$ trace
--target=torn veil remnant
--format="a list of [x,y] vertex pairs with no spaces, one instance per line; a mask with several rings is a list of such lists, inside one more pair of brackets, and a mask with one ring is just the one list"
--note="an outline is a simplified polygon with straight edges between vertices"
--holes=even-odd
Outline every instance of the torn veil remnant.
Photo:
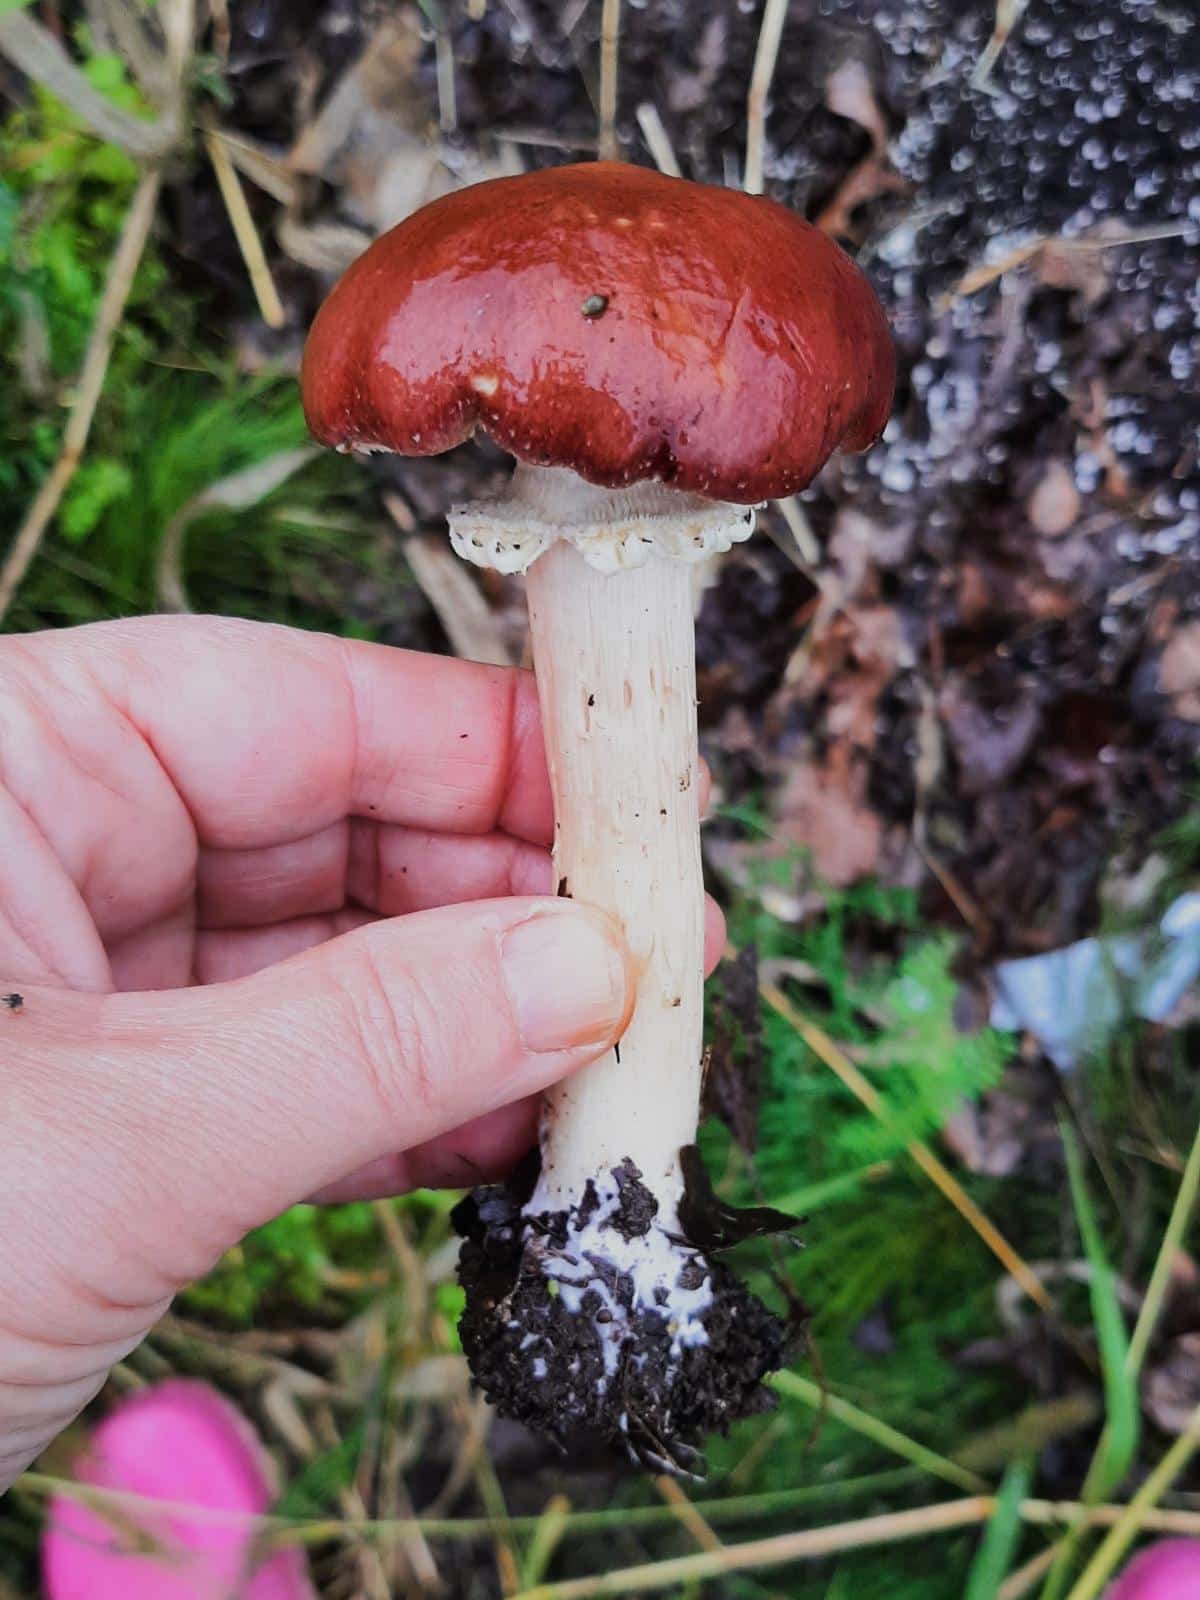
[[341,280],[318,315],[304,355],[303,400],[313,434],[332,446],[432,455],[482,429],[518,459],[510,487],[500,498],[451,510],[450,535],[459,554],[480,565],[528,573],[530,622],[556,813],[555,874],[575,898],[619,917],[640,970],[637,1005],[619,1049],[550,1092],[542,1122],[540,1171],[533,1186],[483,1189],[459,1210],[467,1303],[462,1336],[475,1376],[493,1403],[562,1441],[597,1434],[661,1469],[687,1466],[693,1441],[764,1404],[763,1377],[784,1357],[785,1327],[690,1235],[681,1152],[695,1141],[702,1073],[704,891],[701,871],[691,564],[751,534],[756,503],[804,487],[836,447],[865,448],[880,433],[890,405],[895,362],[885,319],[867,282],[837,246],[776,203],[624,166],[597,162],[481,184],[431,204],[378,241]]

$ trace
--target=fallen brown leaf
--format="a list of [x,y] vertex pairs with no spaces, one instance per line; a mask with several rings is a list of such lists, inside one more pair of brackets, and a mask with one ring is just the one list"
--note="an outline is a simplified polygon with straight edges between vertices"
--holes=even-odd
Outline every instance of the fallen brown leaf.
[[878,862],[882,839],[881,821],[866,801],[867,763],[852,753],[845,744],[836,745],[824,763],[799,765],[793,772],[780,799],[779,838],[810,851],[816,871],[825,882],[842,888],[873,872]]

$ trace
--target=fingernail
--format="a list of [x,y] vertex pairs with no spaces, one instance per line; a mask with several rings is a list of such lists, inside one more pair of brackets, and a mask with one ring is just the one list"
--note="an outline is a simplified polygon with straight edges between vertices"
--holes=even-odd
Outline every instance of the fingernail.
[[528,1050],[539,1052],[607,1044],[618,1030],[627,1010],[631,978],[615,926],[600,913],[565,907],[539,914],[511,930],[502,941],[502,967],[521,1037]]

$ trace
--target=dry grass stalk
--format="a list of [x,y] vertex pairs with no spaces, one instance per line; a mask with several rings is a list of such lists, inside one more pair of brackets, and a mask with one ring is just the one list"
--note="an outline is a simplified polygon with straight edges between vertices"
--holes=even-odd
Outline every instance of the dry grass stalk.
[[1041,1551],[1011,1574],[997,1591],[996,1600],[1023,1600],[1043,1579],[1053,1565],[1057,1555],[1056,1543]]
[[763,193],[766,113],[769,94],[775,71],[780,41],[786,17],[788,0],[766,0],[758,38],[747,102],[746,156],[743,188],[747,193],[759,194]]
[[150,99],[161,108],[168,103],[172,90],[168,69],[162,51],[156,48],[148,31],[149,13],[134,0],[90,0],[88,11],[94,27],[102,23],[127,66],[133,73]]
[[697,1506],[686,1494],[676,1479],[665,1475],[658,1475],[654,1480],[655,1487],[665,1503],[672,1508],[697,1545],[702,1550],[713,1552],[723,1548],[722,1542]]
[[637,107],[636,118],[653,160],[660,171],[669,176],[680,177],[681,173],[677,158],[670,138],[657,107],[653,102],[643,102]]
[[1024,241],[993,262],[986,262],[969,269],[954,287],[937,302],[937,311],[944,312],[957,299],[973,295],[1002,277],[1049,251],[1060,251],[1065,253],[1104,250],[1132,244],[1179,237],[1186,229],[1183,223],[1164,223],[1133,230],[1113,229],[1068,237],[1038,234]]
[[[486,1520],[475,1517],[448,1520],[430,1509],[416,1518],[355,1520],[285,1518],[169,1501],[78,1482],[55,1475],[30,1470],[18,1480],[19,1490],[39,1498],[61,1496],[106,1514],[111,1510],[132,1515],[181,1517],[200,1526],[235,1528],[270,1536],[271,1548],[373,1538],[395,1539],[417,1529],[430,1538],[478,1538]],[[1021,1519],[1033,1526],[1065,1527],[1078,1517],[1085,1526],[1114,1528],[1134,1511],[1140,1531],[1200,1537],[1200,1512],[1145,1505],[1108,1503],[1088,1507],[1080,1503],[1029,1499],[1020,1504]],[[932,1519],[896,1536],[907,1537],[989,1518],[995,1513],[995,1496],[979,1495],[902,1514]],[[782,1561],[890,1541],[890,1515],[829,1526],[814,1533],[831,1541],[819,1550],[781,1556]],[[941,1521],[947,1507],[958,1508],[968,1505],[977,1507],[974,1517]],[[774,1541],[753,1541],[751,1545],[722,1546],[722,1554],[732,1556]],[[299,1423],[301,1441],[312,1437],[302,1419]],[[514,1519],[514,1524],[528,1526],[528,1519]],[[568,1516],[564,1532],[571,1533],[571,1520]],[[862,1537],[864,1526],[871,1537]]]
[[0,621],[5,616],[55,514],[86,447],[111,356],[114,341],[146,245],[156,209],[161,180],[157,169],[145,172],[134,194],[108,272],[58,457],[31,504],[0,570]]
[[599,112],[599,155],[601,160],[616,160],[619,156],[616,128],[621,8],[621,0],[603,0],[601,20]]
[[463,1425],[455,1457],[448,1474],[436,1497],[427,1507],[425,1515],[438,1517],[447,1515],[457,1502],[475,1475],[477,1461],[485,1448],[494,1414],[481,1395],[462,1399],[453,1409],[456,1417]]
[[787,524],[802,560],[808,568],[815,569],[821,565],[821,551],[810,522],[795,495],[775,500],[774,504]]
[[[919,832],[914,829],[914,842],[918,852],[965,923],[980,940],[986,938],[990,931],[990,923],[982,911],[948,866],[931,850],[926,841],[924,825]],[[921,823],[925,820],[922,814]]]
[[371,1203],[374,1216],[394,1260],[403,1286],[406,1330],[413,1345],[418,1347],[422,1338],[429,1309],[429,1295],[424,1263],[408,1234],[407,1221],[389,1200],[377,1200]]
[[179,122],[174,111],[166,112],[158,121],[144,121],[118,108],[86,78],[51,32],[22,9],[0,17],[0,51],[24,73],[70,107],[99,137],[119,147],[136,160],[151,162],[162,158],[177,141]]
[[[380,1547],[366,1539],[354,1540],[352,1552],[361,1580],[361,1587],[356,1590],[363,1600],[391,1600],[392,1594]],[[315,1408],[313,1421],[317,1441],[324,1451],[339,1449],[343,1442],[331,1408],[322,1403]],[[337,1489],[337,1499],[344,1513],[349,1519],[360,1522],[368,1521],[365,1503],[357,1486],[350,1485]]]
[[992,33],[973,70],[971,82],[975,89],[985,88],[996,63],[1009,38],[1027,7],[1029,0],[996,0],[994,25]]
[[435,35],[435,50],[439,127],[443,133],[454,133],[458,126],[454,51],[452,38],[443,18],[439,17],[439,23]]
[[296,204],[298,197],[298,188],[294,177],[286,161],[272,153],[269,148],[241,132],[234,132],[214,125],[209,128],[208,133],[224,146],[231,161],[241,174],[282,205],[290,207]]
[[410,509],[396,493],[384,493],[384,505],[398,527],[408,535],[403,542],[403,553],[413,576],[437,616],[455,654],[462,659],[503,666],[515,664],[499,618],[490,610],[483,594],[463,563],[452,553],[444,535],[417,535]]
[[521,1569],[521,1586],[528,1587],[540,1582],[558,1547],[566,1530],[572,1504],[566,1493],[558,1492],[546,1503],[531,1537],[527,1544]]
[[210,127],[205,131],[204,142],[239,249],[248,272],[261,315],[269,327],[280,330],[286,323],[286,314],[267,261],[265,252],[239,177],[225,144]]
[[622,1596],[679,1587],[709,1579],[872,1546],[888,1545],[982,1523],[993,1513],[995,1502],[991,1496],[982,1496],[820,1528],[784,1534],[705,1552],[524,1590],[517,1600],[595,1600],[604,1596]]

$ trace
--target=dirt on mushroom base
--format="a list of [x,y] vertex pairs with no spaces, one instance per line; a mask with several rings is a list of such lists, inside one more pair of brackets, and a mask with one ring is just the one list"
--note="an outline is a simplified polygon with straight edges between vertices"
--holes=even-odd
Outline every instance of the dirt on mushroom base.
[[775,1403],[763,1380],[789,1359],[790,1330],[728,1269],[656,1225],[657,1202],[632,1162],[624,1161],[601,1183],[590,1182],[579,1208],[530,1216],[523,1209],[531,1190],[527,1169],[506,1184],[476,1189],[455,1211],[454,1222],[464,1239],[458,1271],[467,1299],[459,1331],[474,1379],[493,1406],[571,1451],[599,1444],[656,1472],[690,1472],[702,1462],[697,1446],[708,1436]]

